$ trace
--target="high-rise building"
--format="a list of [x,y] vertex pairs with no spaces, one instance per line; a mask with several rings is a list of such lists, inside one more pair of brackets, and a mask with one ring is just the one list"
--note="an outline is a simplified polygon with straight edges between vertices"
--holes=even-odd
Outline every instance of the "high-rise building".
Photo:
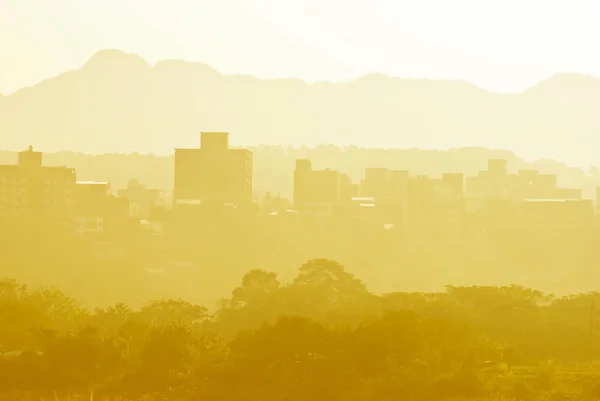
[[246,149],[235,149],[229,148],[229,132],[201,132],[201,148],[181,149],[175,149],[175,169],[173,198],[175,203],[192,203],[211,202],[242,204],[252,201],[252,153]]
[[61,223],[68,221],[72,216],[72,208],[76,179],[75,169],[61,166],[42,166],[42,153],[34,151],[32,147],[25,151],[19,152],[17,165],[0,165],[0,216],[7,217],[43,218]]

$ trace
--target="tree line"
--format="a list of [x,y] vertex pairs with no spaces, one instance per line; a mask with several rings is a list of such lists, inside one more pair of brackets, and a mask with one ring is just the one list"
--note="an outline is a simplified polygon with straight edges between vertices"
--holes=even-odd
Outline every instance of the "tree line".
[[42,397],[114,397],[186,400],[198,399],[217,400],[370,400],[523,399],[600,399],[600,381],[593,366],[599,343],[594,305],[599,305],[600,295],[596,292],[559,297],[522,287],[449,286],[439,293],[394,293],[378,295],[370,292],[361,280],[330,259],[312,259],[301,265],[292,281],[282,283],[275,273],[254,269],[244,275],[239,286],[214,309],[175,299],[156,300],[134,310],[123,303],[90,311],[62,292],[50,287],[31,288],[7,278],[0,283],[0,399],[38,399]]

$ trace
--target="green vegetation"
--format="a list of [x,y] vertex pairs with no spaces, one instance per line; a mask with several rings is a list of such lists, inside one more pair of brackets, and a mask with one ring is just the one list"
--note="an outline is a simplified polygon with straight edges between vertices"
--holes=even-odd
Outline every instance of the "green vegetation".
[[289,283],[282,283],[274,273],[254,269],[243,276],[241,282],[211,315],[208,308],[177,299],[157,300],[135,310],[123,304],[89,311],[59,291],[48,287],[30,288],[8,279],[0,281],[0,400],[67,400],[92,399],[247,400],[510,400],[600,399],[600,370],[593,364],[600,343],[593,304],[600,304],[599,292],[558,297],[521,287],[448,287],[441,293],[395,293],[376,295],[368,291],[365,285],[336,262],[317,258],[303,264]]

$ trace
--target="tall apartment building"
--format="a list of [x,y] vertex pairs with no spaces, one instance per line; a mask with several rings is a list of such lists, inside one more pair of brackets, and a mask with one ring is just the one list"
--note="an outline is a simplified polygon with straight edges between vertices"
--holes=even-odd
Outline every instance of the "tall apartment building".
[[307,159],[296,160],[296,168],[294,174],[294,189],[293,202],[296,209],[319,205],[325,205],[332,206],[338,204],[341,200],[342,189],[341,186],[342,180],[341,175],[338,171],[328,170],[313,170],[311,161]]
[[173,199],[175,204],[182,203],[189,203],[212,202],[242,204],[250,202],[252,198],[252,153],[246,149],[235,149],[229,148],[229,132],[202,132],[200,148],[182,149],[175,149],[175,167]]
[[327,169],[323,170],[313,170],[311,161],[307,159],[300,159],[296,161],[296,168],[294,172],[294,183],[293,206],[303,217],[307,217],[319,225],[323,228],[325,223],[332,219],[343,203],[349,203],[352,196],[356,194],[356,186],[352,185],[351,181],[349,177],[337,171]]
[[31,146],[29,149],[18,153],[18,163],[14,165],[0,165],[0,217],[41,218],[59,223],[67,222],[71,219],[73,211],[73,202],[76,179],[75,169],[59,166],[42,166],[42,153],[34,151]]

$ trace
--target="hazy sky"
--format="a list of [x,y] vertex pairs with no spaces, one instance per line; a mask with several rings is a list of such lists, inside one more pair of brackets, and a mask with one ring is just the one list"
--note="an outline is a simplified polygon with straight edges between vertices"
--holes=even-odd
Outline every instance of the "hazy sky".
[[600,76],[600,57],[597,52],[600,41],[600,0],[223,0],[0,0],[0,93],[7,94],[69,69],[79,68],[96,51],[106,48],[116,48],[138,54],[151,62],[166,58],[176,58],[204,62],[224,73],[247,73],[262,77],[295,77],[307,80],[342,80],[377,71],[393,76],[464,79],[493,90],[508,91],[520,90],[559,71],[585,72]]

